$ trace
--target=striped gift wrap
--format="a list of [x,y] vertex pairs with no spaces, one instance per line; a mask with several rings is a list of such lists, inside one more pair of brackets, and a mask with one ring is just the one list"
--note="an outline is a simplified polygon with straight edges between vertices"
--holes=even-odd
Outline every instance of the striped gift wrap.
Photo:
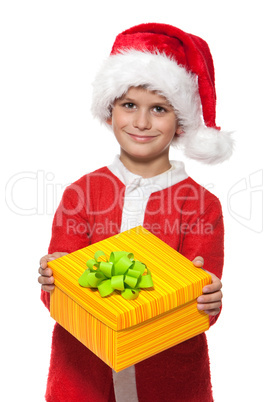
[[[117,372],[126,368],[209,329],[209,319],[208,315],[197,310],[196,298],[202,294],[202,288],[211,282],[211,276],[202,269],[195,268],[191,262],[172,248],[141,226],[132,229],[119,234],[52,261],[48,265],[52,268],[55,281],[55,288],[51,295],[50,311],[53,318],[61,325],[106,363]],[[117,290],[112,295],[102,298],[97,289],[81,287],[77,281],[86,268],[86,261],[93,258],[97,250],[103,250],[108,259],[112,251],[127,251],[134,254],[134,259],[143,262],[151,272],[154,286],[148,289],[141,289],[138,298],[134,300],[125,300]],[[99,260],[105,260],[104,256]]]

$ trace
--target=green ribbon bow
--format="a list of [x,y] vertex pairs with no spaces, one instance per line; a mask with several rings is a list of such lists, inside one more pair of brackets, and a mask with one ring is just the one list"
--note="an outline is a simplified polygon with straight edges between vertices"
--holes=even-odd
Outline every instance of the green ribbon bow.
[[[148,288],[153,286],[152,275],[144,263],[134,260],[134,254],[124,251],[116,251],[111,253],[108,261],[106,256],[103,251],[100,250],[95,253],[94,258],[87,261],[86,264],[88,267],[78,280],[79,284],[83,287],[98,288],[101,298],[110,295],[115,290],[121,291],[121,296],[127,300],[133,300],[137,298],[139,294],[140,288]],[[102,256],[106,257],[106,261],[97,261]],[[147,268],[147,274],[143,274]]]

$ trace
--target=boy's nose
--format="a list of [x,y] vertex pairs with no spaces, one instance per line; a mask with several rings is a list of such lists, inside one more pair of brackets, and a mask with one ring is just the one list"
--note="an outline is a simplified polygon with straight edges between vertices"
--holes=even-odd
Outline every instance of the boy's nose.
[[151,121],[150,114],[146,111],[145,111],[140,110],[136,112],[133,119],[133,125],[136,129],[137,128],[142,131],[145,130],[147,130],[151,128]]

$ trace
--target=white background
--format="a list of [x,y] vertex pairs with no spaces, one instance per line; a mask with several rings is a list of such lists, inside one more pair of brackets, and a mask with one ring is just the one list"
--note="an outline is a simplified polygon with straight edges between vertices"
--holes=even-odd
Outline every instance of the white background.
[[[231,160],[216,167],[206,166],[185,159],[187,173],[218,196],[222,202],[226,229],[226,256],[223,280],[224,308],[218,323],[208,332],[215,402],[252,401],[267,401],[267,310],[267,240],[267,227],[264,223],[265,182],[267,169],[267,153],[265,143],[267,132],[267,28],[266,10],[264,1],[172,1],[115,1],[19,1],[8,0],[1,3],[0,13],[1,147],[1,236],[1,376],[0,401],[43,401],[49,362],[53,321],[40,301],[40,287],[37,282],[39,258],[47,252],[53,214],[65,186],[86,173],[111,162],[118,148],[111,132],[92,119],[90,112],[91,82],[103,59],[108,56],[116,34],[129,27],[144,22],[161,22],[171,24],[202,37],[209,43],[215,64],[218,101],[217,122],[224,130],[235,130],[236,150]],[[178,152],[172,151],[171,158],[184,159]]]

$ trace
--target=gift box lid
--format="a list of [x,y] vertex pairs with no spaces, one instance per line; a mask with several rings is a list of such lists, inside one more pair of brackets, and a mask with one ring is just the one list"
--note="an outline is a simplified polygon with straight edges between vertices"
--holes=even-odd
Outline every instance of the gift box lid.
[[[139,226],[76,251],[67,255],[49,262],[48,265],[52,268],[55,281],[55,285],[91,314],[114,330],[120,330],[128,328],[154,318],[193,300],[202,294],[202,288],[211,282],[211,276],[204,270],[194,267],[193,263],[179,253],[143,227]],[[91,259],[98,250],[102,250],[108,258],[113,251],[127,251],[134,254],[134,259],[144,263],[150,271],[153,279],[154,288],[141,289],[138,298],[134,300],[125,300],[118,291],[107,297],[101,297],[97,289],[85,288],[79,285],[78,280],[87,267],[86,262]]]

